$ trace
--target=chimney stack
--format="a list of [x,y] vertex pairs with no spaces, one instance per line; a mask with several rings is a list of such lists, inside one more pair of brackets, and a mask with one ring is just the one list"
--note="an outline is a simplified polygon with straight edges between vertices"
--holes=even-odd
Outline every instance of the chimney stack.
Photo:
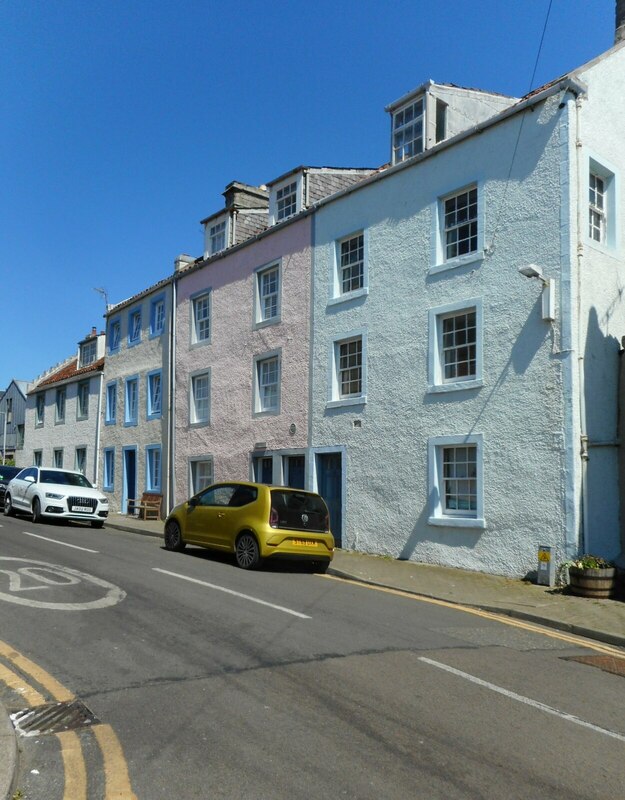
[[625,40],[625,0],[616,0],[615,29],[615,44]]

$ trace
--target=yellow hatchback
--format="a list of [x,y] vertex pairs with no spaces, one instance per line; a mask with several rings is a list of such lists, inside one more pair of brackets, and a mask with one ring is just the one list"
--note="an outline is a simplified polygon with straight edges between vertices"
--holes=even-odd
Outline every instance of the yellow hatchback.
[[211,485],[173,509],[165,521],[164,542],[167,550],[182,551],[188,543],[235,554],[236,564],[243,569],[255,569],[264,559],[304,559],[310,562],[316,571],[325,572],[333,556],[334,540],[330,529],[328,509],[323,499],[316,493],[285,487],[245,482],[225,482]]

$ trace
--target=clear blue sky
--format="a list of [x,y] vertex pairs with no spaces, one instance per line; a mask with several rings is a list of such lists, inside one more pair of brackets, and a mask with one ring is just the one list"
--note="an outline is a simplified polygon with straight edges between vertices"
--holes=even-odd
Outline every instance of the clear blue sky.
[[2,289],[0,390],[14,378],[29,380],[73,353],[93,325],[103,328],[104,303],[93,287],[105,287],[111,303],[119,302],[172,273],[176,254],[201,255],[203,244],[200,220],[223,207],[222,191],[231,180],[262,184],[301,164],[320,166],[377,166],[389,160],[389,123],[383,107],[429,78],[518,96],[588,61],[613,45],[615,0],[553,0],[535,80],[530,84],[550,1],[448,0],[444,2],[352,0],[204,2],[193,0],[0,0],[0,276]]

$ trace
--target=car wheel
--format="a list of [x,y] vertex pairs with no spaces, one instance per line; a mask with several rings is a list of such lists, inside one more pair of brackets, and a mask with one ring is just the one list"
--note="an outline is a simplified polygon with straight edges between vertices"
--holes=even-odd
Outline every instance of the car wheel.
[[33,523],[37,523],[41,521],[41,507],[39,499],[35,498],[32,504],[32,519]]
[[319,574],[324,574],[327,572],[330,562],[328,561],[317,561],[312,563],[311,568],[312,572]]
[[237,564],[240,568],[250,570],[258,567],[261,562],[258,544],[254,536],[250,533],[243,533],[238,539],[236,543],[235,555]]
[[104,523],[103,521],[91,521],[91,527],[93,528],[100,529],[103,527]]
[[15,512],[13,508],[11,496],[7,493],[5,496],[3,512],[5,516],[14,516]]
[[183,540],[180,527],[178,522],[172,520],[166,523],[164,537],[165,548],[170,551],[181,552],[185,549],[186,544]]

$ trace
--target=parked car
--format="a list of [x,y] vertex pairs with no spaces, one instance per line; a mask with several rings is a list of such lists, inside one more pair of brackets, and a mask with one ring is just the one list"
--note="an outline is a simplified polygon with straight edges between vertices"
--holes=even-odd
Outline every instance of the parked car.
[[20,468],[12,466],[0,466],[0,508],[4,508],[4,500],[7,483],[20,472]]
[[54,468],[29,467],[22,470],[8,483],[4,501],[4,514],[8,516],[18,512],[30,513],[34,522],[38,522],[44,517],[85,521],[89,521],[92,527],[101,528],[108,513],[108,500],[98,489],[94,488],[87,478],[79,472]]
[[310,562],[316,571],[325,572],[333,556],[334,540],[330,529],[328,508],[319,494],[286,487],[244,482],[229,482],[213,484],[174,508],[165,521],[164,538],[166,550],[182,551],[188,543],[234,554],[238,566],[244,569],[255,569],[265,559],[304,559]]

